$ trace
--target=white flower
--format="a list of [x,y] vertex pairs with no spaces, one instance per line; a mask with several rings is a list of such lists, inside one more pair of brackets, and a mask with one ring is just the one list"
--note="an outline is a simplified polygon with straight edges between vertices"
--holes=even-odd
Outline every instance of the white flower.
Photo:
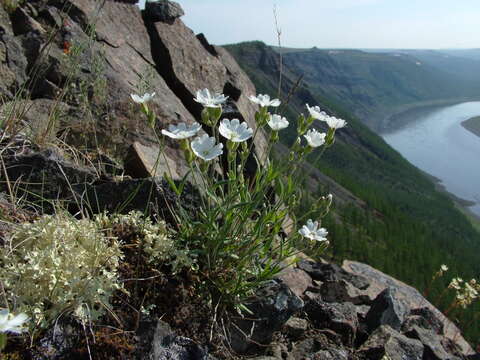
[[336,117],[331,116],[327,116],[324,121],[326,122],[331,129],[339,129],[344,127],[348,124],[347,123],[345,120],[336,118]]
[[253,129],[249,128],[246,122],[240,123],[239,119],[233,119],[231,120],[227,119],[223,119],[220,124],[219,129],[220,134],[226,138],[233,142],[242,142],[252,137],[253,133]]
[[192,150],[196,155],[204,160],[209,161],[223,154],[223,145],[222,143],[215,145],[215,137],[209,137],[208,134],[205,134],[199,137],[198,137],[191,142],[191,146]]
[[302,227],[299,231],[299,232],[302,236],[312,240],[321,241],[321,242],[326,241],[328,241],[326,237],[328,234],[327,230],[324,228],[318,228],[319,224],[318,221],[313,222],[310,218],[307,222],[307,224]]
[[146,93],[142,96],[137,95],[135,94],[131,94],[131,96],[132,100],[136,103],[143,104],[150,101],[156,94],[154,91],[153,93],[149,94],[150,93]]
[[9,332],[19,334],[25,331],[24,324],[28,319],[27,315],[23,313],[15,316],[12,314],[10,314],[8,309],[2,309],[0,312],[0,333],[4,333]]
[[281,117],[280,115],[273,115],[269,114],[269,119],[268,124],[272,130],[277,131],[287,128],[289,125],[289,123],[285,117]]
[[318,147],[324,144],[326,135],[325,133],[320,133],[315,129],[311,129],[307,131],[308,132],[304,136],[310,146],[314,148]]
[[442,267],[440,268],[442,272],[444,272],[448,271],[448,266],[444,264],[440,266]]
[[306,106],[311,116],[315,119],[323,121],[329,116],[317,106],[310,107],[307,103]]
[[197,102],[200,103],[206,107],[212,107],[216,108],[221,106],[221,104],[225,103],[228,98],[229,97],[222,94],[211,94],[209,90],[205,88],[205,89],[197,91],[196,96],[197,97],[193,99]]
[[168,130],[168,131],[164,129],[162,130],[162,134],[174,139],[185,139],[194,136],[201,129],[201,125],[197,123],[191,124],[193,125],[188,125],[185,123],[181,123],[176,126],[174,125],[169,125]]
[[260,94],[256,97],[252,95],[249,98],[252,102],[258,104],[262,107],[267,107],[269,106],[274,107],[278,107],[281,103],[279,99],[275,99],[271,100],[269,95],[264,95]]

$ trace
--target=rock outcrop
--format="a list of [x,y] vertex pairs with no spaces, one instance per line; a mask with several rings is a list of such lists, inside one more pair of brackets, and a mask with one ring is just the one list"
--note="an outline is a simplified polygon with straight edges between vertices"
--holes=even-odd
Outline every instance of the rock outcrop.
[[[253,84],[227,52],[220,48],[213,48],[204,37],[197,37],[179,18],[184,12],[178,4],[167,1],[149,3],[143,14],[137,6],[128,2],[85,0],[48,1],[41,0],[18,8],[10,15],[0,8],[0,92],[11,101],[17,91],[23,90],[35,105],[33,107],[19,106],[12,112],[12,105],[2,107],[2,115],[29,123],[30,118],[37,118],[36,103],[48,99],[60,99],[69,109],[59,109],[58,120],[50,135],[63,135],[69,144],[79,147],[101,148],[122,161],[127,157],[127,148],[134,152],[139,147],[130,147],[136,142],[150,148],[157,140],[137,107],[132,104],[129,94],[148,91],[157,93],[150,105],[157,115],[156,123],[157,133],[171,123],[200,121],[201,105],[193,101],[197,89],[207,88],[229,95],[229,101],[224,110],[225,117],[245,119],[253,126],[256,106],[246,99],[256,92]],[[177,142],[167,140],[167,146],[164,151],[166,157],[176,164],[176,177],[182,176],[188,170]],[[255,148],[258,154],[265,152],[265,139],[261,133],[257,138]],[[169,170],[160,166],[159,175]],[[151,153],[158,153],[153,146]]]

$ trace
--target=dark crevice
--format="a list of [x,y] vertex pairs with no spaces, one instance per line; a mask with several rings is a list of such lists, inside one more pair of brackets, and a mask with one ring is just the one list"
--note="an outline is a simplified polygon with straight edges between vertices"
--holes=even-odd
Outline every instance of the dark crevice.
[[120,47],[119,45],[115,45],[111,43],[107,40],[103,38],[99,38],[97,35],[96,39],[97,37],[97,42],[103,43],[112,48],[116,48],[115,49]]
[[80,9],[71,2],[66,0],[50,0],[48,4],[54,6],[62,12],[68,15],[74,22],[78,24],[83,31],[87,34],[89,34],[91,28],[88,19],[87,15]]
[[218,57],[218,53],[215,48],[215,47],[210,44],[203,33],[201,33],[196,35],[197,38],[205,49],[212,55],[216,57]]
[[143,60],[152,66],[156,68],[156,67],[155,63],[153,63],[148,59],[140,52],[133,46],[129,43],[127,41],[127,45],[131,47]]
[[228,96],[230,96],[228,97],[236,102],[237,101],[238,101],[242,93],[243,92],[239,89],[229,81],[228,80],[224,86],[223,91],[223,93]]
[[202,105],[194,101],[194,96],[178,78],[175,73],[170,55],[168,50],[161,39],[157,30],[155,27],[155,23],[150,21],[146,16],[145,12],[142,13],[145,26],[150,39],[151,53],[156,69],[159,74],[163,78],[170,89],[182,103],[189,112],[197,119],[201,119]]

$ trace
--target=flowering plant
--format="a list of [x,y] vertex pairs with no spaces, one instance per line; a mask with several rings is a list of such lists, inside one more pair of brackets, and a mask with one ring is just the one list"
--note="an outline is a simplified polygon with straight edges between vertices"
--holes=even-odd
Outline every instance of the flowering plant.
[[[287,161],[275,161],[269,154],[279,140],[278,132],[289,127],[289,120],[277,114],[270,114],[268,109],[280,106],[280,99],[272,99],[267,95],[249,96],[250,101],[260,106],[254,118],[256,127],[238,119],[222,119],[222,106],[229,98],[221,94],[212,94],[208,89],[198,91],[194,100],[204,106],[200,119],[206,133],[193,138],[200,130],[200,124],[171,126],[161,131],[163,135],[179,140],[189,166],[190,179],[203,189],[202,204],[197,213],[190,214],[178,209],[173,211],[179,225],[177,231],[177,246],[186,247],[196,259],[196,265],[213,304],[228,304],[247,311],[243,303],[263,281],[270,280],[285,267],[296,261],[296,255],[307,242],[313,250],[323,251],[328,244],[327,230],[321,227],[318,220],[307,220],[309,213],[327,214],[332,201],[331,195],[319,199],[311,211],[298,219],[294,214],[302,199],[302,193],[296,185],[301,177],[299,166],[307,154],[321,147],[320,156],[324,149],[333,144],[336,130],[346,125],[345,121],[328,116],[317,107],[309,108],[310,116],[299,116],[296,140],[290,149]],[[256,137],[268,134],[268,149],[266,154],[259,155],[252,151]],[[315,119],[327,122],[330,128],[326,134],[311,128]],[[179,196],[185,187],[175,185],[169,173],[164,175]],[[246,166],[249,160],[255,164],[257,169],[254,173],[248,172]],[[284,225],[289,219],[295,228],[300,223],[299,229],[293,232]],[[149,122],[156,117],[149,109],[145,114]]]

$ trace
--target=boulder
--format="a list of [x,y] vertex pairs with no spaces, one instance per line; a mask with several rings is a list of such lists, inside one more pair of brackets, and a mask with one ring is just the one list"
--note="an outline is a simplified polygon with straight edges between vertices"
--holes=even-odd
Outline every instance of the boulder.
[[315,327],[321,329],[331,329],[341,336],[343,343],[349,346],[353,345],[359,325],[358,319],[355,307],[353,304],[347,302],[345,303],[326,303],[317,297],[308,301],[305,306],[305,311]]
[[293,293],[301,298],[304,293],[312,284],[312,279],[307,273],[300,269],[292,267],[289,267],[284,270],[277,276],[278,280],[285,284]]
[[[19,194],[25,195],[25,199],[42,207],[44,211],[49,211],[53,210],[51,203],[52,200],[63,199],[71,201],[73,203],[80,201],[76,196],[74,188],[80,186],[87,186],[96,180],[96,174],[90,169],[73,163],[68,161],[54,148],[50,148],[42,151],[33,151],[9,156],[4,159],[6,171],[8,179],[11,184],[17,183]],[[2,188],[8,185],[2,182]]]
[[145,16],[149,21],[156,22],[167,22],[172,21],[184,15],[184,12],[181,6],[176,2],[171,1],[167,0],[159,0],[155,1],[147,1],[145,4]]
[[147,146],[137,141],[135,141],[129,148],[125,159],[124,166],[126,174],[135,178],[142,178],[162,176],[166,173],[171,179],[177,180],[181,180],[188,169],[185,165],[173,159],[181,157],[180,153],[172,149],[164,149],[161,153],[159,147],[155,145]]
[[372,300],[364,291],[360,290],[348,282],[344,280],[338,281],[329,281],[325,282],[321,285],[320,292],[324,301],[329,302],[350,302],[356,305],[367,305],[371,304]]
[[290,352],[283,357],[289,360],[305,359],[314,360],[345,360],[350,359],[350,352],[346,349],[330,341],[323,334],[315,337],[310,337],[295,344]]
[[443,335],[443,325],[433,312],[427,307],[421,308],[413,309],[408,316],[402,326],[402,332],[407,332],[411,330],[415,326],[432,331],[436,334]]
[[302,300],[290,291],[286,285],[275,281],[270,281],[257,291],[254,299],[246,305],[252,314],[245,317],[236,319],[231,327],[229,343],[234,351],[241,354],[245,354],[259,349],[259,346],[269,344],[271,341],[275,332],[280,330],[290,317],[303,308],[304,304]]
[[395,290],[391,288],[387,288],[381,293],[377,297],[373,302],[369,311],[366,316],[366,321],[369,331],[373,331],[378,327],[382,325],[388,325],[393,329],[399,331],[401,328],[404,321],[410,310],[400,297],[397,296]]
[[368,279],[371,285],[368,289],[372,296],[376,296],[381,292],[388,287],[395,289],[397,297],[403,300],[407,307],[411,309],[427,307],[440,323],[444,324],[444,336],[453,342],[460,348],[463,355],[473,355],[474,352],[470,344],[460,335],[460,331],[453,322],[447,318],[427,300],[414,288],[398,280],[393,278],[370,266],[362,263],[345,260],[342,266],[344,270],[354,275],[359,275]]
[[358,289],[363,290],[367,289],[370,285],[369,281],[365,277],[353,274],[346,271],[337,265],[335,264],[318,262],[303,260],[298,263],[298,267],[308,273],[314,280],[318,280],[324,282],[339,282],[341,279],[349,283]]
[[382,325],[374,331],[368,339],[357,352],[360,359],[371,360],[383,360],[385,357],[390,360],[420,360],[424,359],[423,354],[424,348],[421,342],[417,340],[409,338],[399,333],[388,326]]
[[422,328],[418,326],[414,325],[409,331],[405,333],[406,336],[414,339],[418,339],[424,346],[424,359],[435,360],[460,360],[460,358],[447,353],[442,344],[442,337],[429,330]]
[[182,206],[188,213],[195,214],[200,202],[200,196],[195,188],[191,185],[187,183],[180,198],[172,191],[169,184],[164,180],[149,178],[144,179],[126,179],[122,181],[99,181],[93,184],[81,184],[73,187],[74,191],[78,194],[77,197],[81,197],[83,206],[89,211],[93,213],[109,212],[126,213],[134,210],[144,212],[148,209],[150,214],[158,216],[164,219],[169,223],[175,226],[177,225],[175,219],[170,210],[173,207]]

